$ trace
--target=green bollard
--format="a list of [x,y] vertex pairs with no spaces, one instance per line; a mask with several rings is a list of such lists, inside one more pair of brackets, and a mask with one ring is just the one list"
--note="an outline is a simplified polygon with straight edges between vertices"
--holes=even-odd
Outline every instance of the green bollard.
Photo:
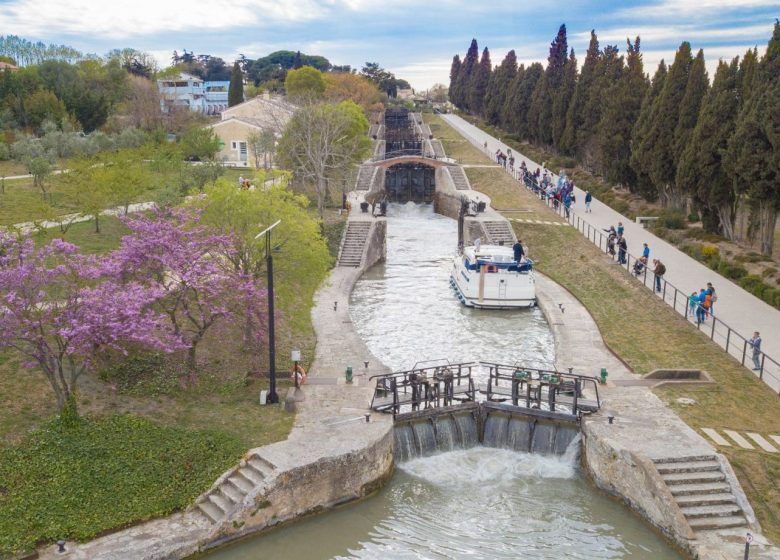
[[345,374],[346,382],[351,384],[353,381],[353,371],[352,366],[347,366],[346,369]]
[[601,368],[600,377],[601,375],[601,384],[606,384],[608,373],[606,368]]

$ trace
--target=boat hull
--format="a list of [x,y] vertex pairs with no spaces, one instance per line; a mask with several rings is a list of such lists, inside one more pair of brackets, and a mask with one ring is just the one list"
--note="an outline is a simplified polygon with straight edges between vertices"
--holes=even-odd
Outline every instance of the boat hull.
[[505,309],[528,308],[533,307],[537,304],[533,282],[533,277],[529,278],[529,287],[516,297],[506,298],[508,297],[499,298],[485,297],[481,298],[468,296],[468,290],[463,289],[459,283],[458,279],[453,273],[450,277],[450,283],[452,288],[456,295],[463,305],[480,309]]

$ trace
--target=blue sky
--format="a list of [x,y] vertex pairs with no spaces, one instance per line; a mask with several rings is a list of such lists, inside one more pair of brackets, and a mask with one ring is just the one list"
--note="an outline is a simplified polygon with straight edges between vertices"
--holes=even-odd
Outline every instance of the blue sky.
[[335,64],[348,64],[359,68],[365,61],[375,61],[411,82],[415,88],[424,89],[437,82],[447,83],[452,55],[465,52],[473,36],[491,51],[492,62],[497,65],[509,49],[515,49],[520,62],[545,61],[549,44],[561,23],[566,23],[570,42],[581,65],[591,29],[595,29],[602,45],[615,44],[625,51],[625,37],[641,36],[646,72],[653,73],[661,57],[669,61],[680,42],[688,39],[694,49],[703,48],[711,74],[720,58],[729,59],[756,45],[763,52],[780,9],[779,0],[645,0],[638,2],[597,1],[471,0],[137,0],[0,0],[0,33],[20,35],[28,39],[67,44],[86,52],[104,53],[113,48],[132,47],[152,53],[164,67],[174,49],[219,55],[231,63],[240,52],[252,59],[282,48],[326,56]]

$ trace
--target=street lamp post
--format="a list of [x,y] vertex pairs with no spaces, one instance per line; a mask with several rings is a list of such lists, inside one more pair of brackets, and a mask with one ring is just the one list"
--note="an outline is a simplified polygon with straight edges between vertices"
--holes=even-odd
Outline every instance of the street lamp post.
[[267,270],[268,300],[268,321],[269,361],[270,377],[269,392],[267,400],[267,404],[275,404],[279,402],[279,397],[276,390],[275,346],[274,300],[273,275],[273,260],[271,242],[271,233],[272,229],[281,223],[280,219],[266,229],[255,236],[255,240],[265,235]]

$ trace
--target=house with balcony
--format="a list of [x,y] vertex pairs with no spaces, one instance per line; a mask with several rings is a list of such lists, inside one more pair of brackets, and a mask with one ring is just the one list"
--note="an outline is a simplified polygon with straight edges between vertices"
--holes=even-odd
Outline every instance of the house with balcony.
[[218,115],[228,107],[229,81],[205,81],[195,76],[182,72],[178,77],[171,79],[163,79],[156,81],[161,95],[161,109],[165,114],[176,108],[184,108],[207,115]]

